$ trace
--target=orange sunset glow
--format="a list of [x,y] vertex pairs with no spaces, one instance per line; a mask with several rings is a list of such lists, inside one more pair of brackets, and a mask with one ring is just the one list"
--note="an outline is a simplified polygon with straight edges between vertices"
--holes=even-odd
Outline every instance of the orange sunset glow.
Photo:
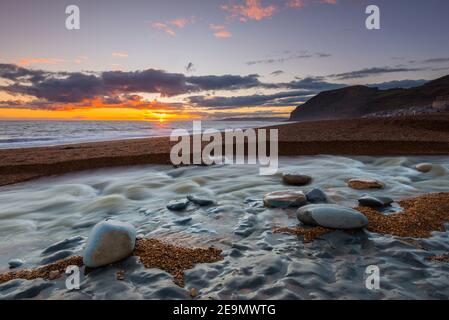
[[6,120],[81,120],[117,120],[138,121],[183,120],[195,118],[196,119],[200,117],[185,114],[170,113],[170,111],[162,110],[144,110],[128,108],[96,108],[82,109],[60,110],[51,111],[49,110],[13,109],[0,109],[0,118]]

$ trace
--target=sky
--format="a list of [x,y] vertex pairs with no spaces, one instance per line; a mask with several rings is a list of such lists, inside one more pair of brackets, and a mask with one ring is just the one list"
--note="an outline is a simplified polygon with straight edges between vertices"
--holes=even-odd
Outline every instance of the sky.
[[[449,74],[449,0],[217,0],[1,0],[0,8],[0,120],[34,119],[99,120],[165,120],[246,117],[286,117],[295,108],[321,91],[362,84],[386,89],[394,87],[410,87]],[[380,30],[368,30],[365,25],[367,5],[376,4],[380,10]],[[80,30],[66,29],[66,8],[76,4],[80,10]]]

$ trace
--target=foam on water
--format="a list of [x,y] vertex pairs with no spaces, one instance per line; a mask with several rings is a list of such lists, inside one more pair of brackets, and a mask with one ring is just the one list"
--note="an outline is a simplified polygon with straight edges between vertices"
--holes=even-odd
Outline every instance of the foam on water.
[[[100,170],[51,178],[0,188],[0,272],[7,271],[7,261],[12,258],[24,259],[27,267],[35,267],[55,258],[70,254],[79,254],[84,246],[85,238],[67,242],[62,250],[46,254],[44,250],[58,242],[76,236],[86,237],[93,225],[109,217],[130,222],[145,236],[161,238],[173,243],[194,246],[215,246],[223,249],[224,260],[218,263],[199,265],[186,273],[186,289],[176,287],[168,274],[160,270],[146,270],[134,257],[124,261],[122,267],[127,269],[125,282],[116,282],[114,274],[118,266],[98,270],[83,279],[80,291],[68,293],[64,287],[64,281],[16,280],[0,286],[0,298],[28,297],[33,298],[188,298],[188,287],[199,288],[199,298],[321,299],[442,298],[449,298],[449,265],[426,261],[427,257],[449,251],[449,232],[435,233],[431,239],[419,240],[421,247],[414,246],[400,238],[364,232],[353,235],[337,232],[326,235],[310,244],[290,235],[272,233],[274,227],[296,225],[295,209],[265,209],[261,199],[266,192],[290,189],[307,190],[313,187],[321,187],[335,203],[348,206],[356,206],[358,198],[365,192],[348,188],[345,182],[351,178],[375,178],[387,184],[385,190],[368,191],[373,195],[388,195],[396,200],[431,192],[449,192],[449,157],[353,157],[317,156],[281,158],[281,171],[296,170],[314,177],[311,186],[291,187],[282,184],[281,175],[261,176],[256,166],[226,166],[173,168],[168,166],[148,166]],[[170,212],[165,205],[171,200],[182,199],[189,194],[203,195],[217,201],[216,206],[200,207],[191,204],[184,212]],[[381,268],[381,291],[370,291],[365,288],[365,268],[374,264]],[[412,167],[419,162],[431,162],[437,167],[431,172],[423,175]]]

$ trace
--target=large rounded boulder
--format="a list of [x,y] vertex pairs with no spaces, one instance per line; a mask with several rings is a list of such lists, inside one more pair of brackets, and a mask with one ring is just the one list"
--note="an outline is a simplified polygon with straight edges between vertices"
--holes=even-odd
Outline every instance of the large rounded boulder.
[[92,268],[101,267],[124,259],[131,255],[135,247],[136,235],[136,230],[134,226],[128,223],[114,220],[108,220],[99,223],[92,229],[88,238],[87,245],[83,257],[83,261],[86,266]]
[[298,209],[297,216],[298,220],[307,225],[319,226],[334,229],[357,229],[365,227],[368,225],[368,219],[361,213],[353,209],[333,204],[314,204],[312,205],[308,205]]

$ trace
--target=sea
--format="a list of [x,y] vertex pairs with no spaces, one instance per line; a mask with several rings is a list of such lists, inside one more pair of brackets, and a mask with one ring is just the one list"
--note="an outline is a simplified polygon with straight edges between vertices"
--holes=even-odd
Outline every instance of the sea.
[[[5,149],[29,147],[37,147],[88,142],[106,141],[137,138],[170,136],[171,132],[176,129],[185,129],[192,133],[193,121],[166,121],[162,122],[154,121],[43,121],[0,121],[0,149]],[[212,128],[219,130],[258,127],[280,124],[280,122],[264,121],[218,121],[209,120],[205,121],[201,121],[202,130]]]

